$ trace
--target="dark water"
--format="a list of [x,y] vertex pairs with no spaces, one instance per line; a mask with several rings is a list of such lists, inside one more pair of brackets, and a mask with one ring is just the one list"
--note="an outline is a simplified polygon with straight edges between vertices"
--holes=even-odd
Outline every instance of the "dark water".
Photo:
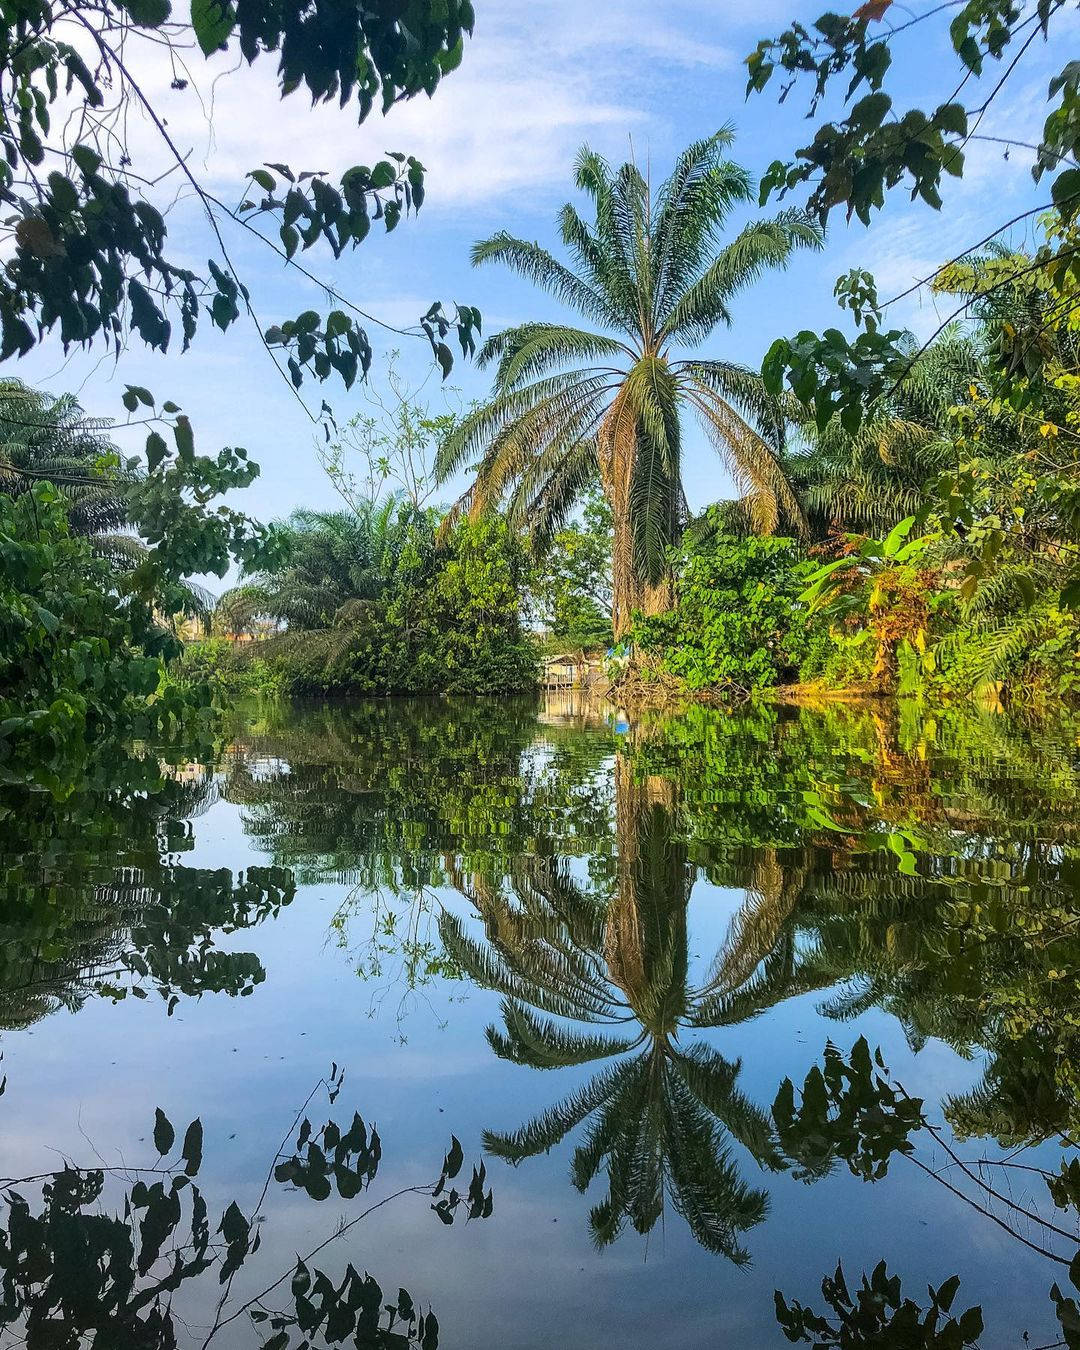
[[[1030,725],[987,714],[886,709],[729,713],[699,708],[636,719],[552,704],[402,703],[257,709],[236,719],[208,762],[143,763],[60,805],[40,797],[0,797],[4,886],[0,923],[0,1178],[0,1345],[203,1346],[351,1344],[386,1347],[783,1346],[774,1290],[829,1321],[802,1328],[797,1311],[779,1313],[792,1336],[845,1345],[1079,1344],[1069,1264],[1077,1250],[1080,1116],[1080,873],[1077,724]],[[841,1262],[848,1286],[822,1288]]]

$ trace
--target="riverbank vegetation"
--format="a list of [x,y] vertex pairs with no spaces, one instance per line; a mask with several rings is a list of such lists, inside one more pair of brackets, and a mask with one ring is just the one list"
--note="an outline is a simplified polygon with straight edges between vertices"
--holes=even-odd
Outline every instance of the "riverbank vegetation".
[[[636,608],[624,641],[635,688],[739,698],[793,688],[835,694],[1050,700],[1080,697],[1080,634],[1072,582],[1080,532],[1068,486],[1080,416],[1080,331],[1055,318],[1053,290],[1025,255],[999,251],[944,269],[937,285],[968,299],[972,317],[947,329],[913,359],[909,375],[851,432],[834,416],[820,428],[790,400],[777,401],[787,422],[772,461],[799,508],[764,532],[756,490],[683,517],[663,552],[668,602],[649,615]],[[61,432],[27,434],[25,410],[48,406],[40,394],[9,384],[2,441],[11,532],[27,531],[33,510],[51,512],[72,537],[50,575],[68,577],[77,606],[74,549],[95,575],[98,595],[143,595],[141,653],[174,660],[171,687],[204,696],[207,683],[225,697],[248,693],[514,693],[534,686],[544,650],[607,652],[614,640],[619,529],[601,477],[587,475],[548,521],[551,536],[522,524],[521,502],[437,506],[435,473],[472,418],[434,412],[399,393],[391,419],[367,423],[353,447],[364,472],[348,472],[338,445],[321,457],[343,500],[340,510],[299,512],[267,529],[235,521],[236,540],[250,549],[240,582],[213,603],[175,567],[161,574],[161,560],[179,538],[174,523],[152,547],[139,532],[147,510],[147,477],[112,448],[105,429],[61,402],[50,415]],[[1037,411],[1001,396],[996,373],[1001,344],[1034,307],[1045,316],[1044,388]],[[180,651],[175,616],[187,613],[214,634]],[[135,681],[162,714],[160,663]],[[26,483],[56,479],[55,501],[27,494]],[[252,468],[239,459],[228,468],[233,484],[251,480]],[[210,565],[224,568],[230,545],[219,537]]]
[[[476,358],[496,371],[491,399],[472,407],[431,409],[409,389],[393,360],[342,430],[326,404],[316,458],[342,505],[261,525],[214,503],[258,474],[243,449],[200,455],[183,409],[139,386],[126,386],[124,407],[150,428],[141,457],[120,453],[108,420],[88,418],[75,402],[6,382],[0,392],[0,521],[5,552],[0,748],[9,775],[75,781],[97,743],[160,735],[241,693],[510,695],[536,685],[546,655],[603,666],[628,700],[638,691],[738,699],[786,692],[1043,701],[1080,698],[1080,475],[1080,329],[1075,318],[1073,198],[1054,198],[1038,253],[1013,252],[1004,240],[942,266],[932,284],[959,312],[928,345],[895,338],[904,366],[856,407],[821,380],[822,349],[800,367],[798,343],[777,343],[760,371],[728,358],[716,336],[731,325],[734,299],[766,273],[823,244],[821,200],[755,216],[753,174],[729,157],[734,135],[729,126],[685,149],[657,189],[633,161],[615,166],[584,146],[573,171],[588,212],[567,202],[557,220],[565,257],[502,229],[473,247],[474,264],[502,263],[584,317],[589,327],[533,320],[487,336]],[[201,302],[224,331],[251,297],[228,266],[211,259],[206,283],[168,263],[166,231],[140,202],[121,263],[170,278],[160,306],[137,280],[99,273],[90,312],[63,260],[94,198],[118,190],[96,150],[67,143],[55,149],[69,169],[29,198],[1,308],[5,360],[36,343],[24,315],[82,345],[120,325],[167,351],[173,307],[191,343]],[[252,173],[250,209],[281,216],[284,252],[324,241],[335,255],[363,238],[359,213],[393,224],[423,201],[422,166],[398,156],[333,188],[318,175],[304,188],[286,165]],[[266,329],[266,343],[284,354],[293,387],[338,374],[348,388],[372,358],[365,336],[343,314],[309,312]],[[696,419],[733,474],[739,496],[690,512],[682,484],[686,419]],[[444,72],[472,15],[464,8],[430,30],[430,50],[406,69],[389,57],[375,66],[396,95],[409,96]],[[453,328],[471,356],[480,315],[463,304],[450,316],[434,305],[421,325],[445,378],[453,356],[443,340]],[[858,272],[837,293],[872,335],[879,312],[871,276]],[[36,133],[26,124],[15,155],[34,163]],[[238,580],[215,600],[200,584],[207,575]],[[105,69],[117,61],[106,34],[97,35]],[[115,67],[129,97],[140,97],[124,66]]]
[[456,522],[441,542],[439,513],[392,500],[354,513],[297,512],[277,531],[284,544],[278,567],[254,573],[246,583],[225,596],[218,615],[233,637],[261,631],[262,640],[243,642],[223,637],[195,646],[177,667],[182,679],[205,672],[241,688],[303,694],[514,693],[535,685],[536,651],[523,623],[524,551],[503,518]]
[[[999,251],[942,270],[937,285],[968,300],[973,319],[949,326],[921,352],[913,352],[910,373],[852,433],[833,417],[821,428],[804,421],[785,464],[806,511],[808,540],[784,544],[786,565],[761,574],[762,545],[753,546],[738,508],[711,512],[683,542],[679,604],[672,615],[640,625],[639,639],[661,668],[689,678],[697,688],[730,680],[747,688],[794,681],[854,692],[1064,698],[1080,695],[1080,634],[1075,577],[1080,535],[1075,493],[1080,402],[1080,329],[1058,315],[1059,302],[1026,255]],[[997,372],[1002,345],[1035,311],[1044,327],[1044,385],[1037,409],[1001,393]],[[727,578],[728,602],[720,605],[714,589]]]
[[[1050,701],[1080,697],[1080,632],[1073,579],[1080,536],[1073,492],[1080,411],[1080,330],[1062,308],[1051,275],[1028,255],[1000,247],[941,269],[935,287],[967,304],[968,320],[950,324],[922,350],[909,340],[910,370],[856,425],[838,413],[820,422],[791,394],[770,394],[760,378],[732,364],[673,363],[668,417],[640,366],[578,365],[625,355],[624,340],[532,323],[489,339],[480,358],[499,362],[494,401],[460,415],[437,416],[407,400],[391,373],[394,414],[357,447],[367,471],[344,480],[340,450],[321,457],[349,509],[331,514],[300,513],[277,528],[287,545],[277,572],[249,578],[220,602],[216,622],[223,633],[266,640],[206,648],[187,660],[189,670],[211,666],[235,687],[321,692],[514,692],[535,681],[538,653],[616,649],[624,697],[655,691],[737,698],[781,692]],[[633,280],[659,286],[627,261],[637,219],[659,257],[666,235],[689,231],[698,252],[664,263],[684,284],[746,175],[718,157],[727,138],[689,150],[653,202],[632,164],[617,171],[584,154],[578,168],[597,212],[594,228],[566,207],[560,223],[582,276],[538,248],[500,234],[477,250],[565,291],[610,325]],[[675,407],[684,396],[705,416],[681,381],[706,376],[732,405],[728,429],[757,428],[735,438],[745,491],[690,515],[683,493],[657,536],[651,471],[678,464],[681,431]],[[718,324],[732,289],[812,238],[792,216],[743,233],[712,258],[699,300]],[[1039,405],[1002,391],[1000,353],[1034,314],[1043,328]],[[429,505],[442,478],[481,443],[488,445],[466,494],[447,510]],[[600,460],[630,389],[645,402],[626,413],[622,502]],[[671,318],[650,338],[662,364],[682,331]],[[633,540],[639,528],[658,545],[659,573]],[[650,429],[664,425],[673,441],[650,452]],[[646,292],[645,312],[658,308],[662,288]],[[752,471],[749,446],[766,456]]]

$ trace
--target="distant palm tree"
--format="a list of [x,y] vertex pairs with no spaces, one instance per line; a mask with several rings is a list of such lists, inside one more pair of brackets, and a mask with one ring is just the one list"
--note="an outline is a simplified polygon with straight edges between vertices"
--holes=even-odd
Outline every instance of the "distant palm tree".
[[440,448],[435,469],[442,481],[480,455],[473,485],[462,504],[480,510],[509,496],[510,518],[530,530],[535,546],[542,550],[589,486],[599,480],[614,515],[614,632],[624,635],[636,609],[651,613],[671,605],[667,550],[678,538],[686,512],[681,470],[683,418],[693,411],[751,500],[756,526],[768,533],[783,515],[798,529],[803,516],[779,462],[786,418],[756,372],[727,360],[679,354],[704,342],[718,325],[732,323],[732,299],[769,268],[783,267],[798,247],[820,248],[821,230],[798,209],[750,223],[722,247],[718,237],[733,208],[752,200],[752,182],[746,170],[722,156],[734,134],[727,128],[687,148],[654,198],[647,180],[632,162],[616,170],[586,146],[577,158],[576,184],[592,198],[596,224],[589,226],[569,202],[560,213],[561,236],[574,261],[569,267],[537,244],[501,232],[473,247],[473,262],[502,261],[604,330],[590,332],[560,323],[526,322],[488,339],[479,355],[481,364],[497,362],[494,397],[463,420]]
[[[120,574],[136,569],[147,557],[147,546],[135,532],[130,511],[129,489],[141,476],[131,468],[109,436],[111,421],[89,417],[72,394],[54,396],[27,386],[17,379],[0,380],[0,492],[17,498],[41,480],[53,483],[62,495],[70,533],[86,538],[96,554],[109,560]],[[214,603],[213,595],[196,583],[187,580],[178,587],[185,614],[206,620]]]
[[394,496],[379,502],[362,502],[352,511],[296,510],[280,528],[286,546],[280,566],[272,573],[257,573],[219,599],[218,616],[224,626],[247,623],[254,617],[265,616],[281,620],[293,630],[327,630],[348,606],[379,598],[392,586],[402,567],[419,568],[433,549],[433,525],[429,514]]
[[649,1232],[670,1200],[702,1245],[741,1264],[749,1258],[739,1236],[766,1216],[767,1196],[744,1182],[726,1144],[733,1137],[764,1167],[782,1167],[768,1115],[748,1100],[736,1087],[741,1065],[703,1042],[683,1044],[682,1033],[737,1024],[824,982],[813,964],[799,956],[788,921],[798,891],[778,869],[755,875],[746,910],[701,985],[689,981],[687,904],[694,874],[672,822],[674,783],[659,778],[637,783],[621,757],[616,766],[617,862],[608,897],[577,885],[561,859],[535,854],[518,865],[512,897],[480,878],[462,886],[485,922],[487,942],[474,941],[458,916],[445,912],[439,925],[446,952],[476,983],[504,994],[502,1028],[488,1027],[487,1038],[498,1056],[539,1069],[613,1061],[570,1096],[512,1134],[486,1133],[486,1148],[514,1164],[548,1150],[579,1126],[588,1125],[572,1160],[571,1181],[583,1193],[605,1166],[609,1191],[589,1215],[592,1234],[599,1245],[613,1241],[628,1220],[639,1233]]
[[[787,471],[805,509],[813,538],[823,539],[833,530],[885,535],[900,520],[917,512],[926,501],[926,485],[958,462],[951,409],[965,400],[968,386],[985,375],[983,349],[978,337],[954,324],[918,356],[904,381],[887,401],[876,404],[856,434],[846,433],[835,418],[821,431],[811,425],[806,428],[806,447],[785,459]],[[916,351],[913,339],[910,348],[913,359]]]
[[89,418],[72,395],[53,396],[27,386],[17,379],[0,380],[0,491],[15,498],[28,490],[36,481],[52,481],[63,493],[69,525],[74,534],[100,538],[123,528],[127,523],[127,505],[124,488],[133,478],[108,435],[110,422]]

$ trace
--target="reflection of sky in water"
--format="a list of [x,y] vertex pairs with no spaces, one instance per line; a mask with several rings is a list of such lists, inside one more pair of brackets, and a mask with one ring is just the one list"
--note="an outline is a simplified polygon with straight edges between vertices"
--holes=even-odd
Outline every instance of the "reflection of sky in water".
[[[88,1163],[98,1148],[106,1162],[151,1160],[149,1133],[156,1104],[180,1125],[200,1113],[207,1133],[202,1182],[214,1215],[230,1197],[250,1207],[293,1112],[332,1060],[348,1066],[337,1118],[357,1109],[382,1133],[385,1156],[370,1198],[434,1176],[452,1130],[462,1140],[468,1162],[479,1156],[482,1129],[513,1129],[588,1078],[594,1067],[537,1073],[496,1059],[483,1038],[484,1025],[498,1015],[498,996],[452,983],[436,983],[399,1028],[392,999],[372,1018],[371,997],[327,927],[349,886],[306,885],[276,920],[220,940],[221,948],[257,952],[267,976],[251,997],[182,999],[172,1019],[159,1001],[89,1002],[76,1016],[63,1012],[2,1040],[9,1086],[2,1103],[2,1171],[10,1176],[48,1166],[60,1153]],[[982,1302],[988,1331],[983,1344],[1014,1343],[1028,1329],[1034,1345],[1053,1340],[1046,1265],[902,1160],[894,1160],[888,1180],[871,1187],[843,1172],[813,1186],[761,1173],[771,1197],[770,1218],[744,1236],[754,1263],[741,1271],[699,1248],[673,1212],[645,1240],[630,1231],[612,1248],[596,1253],[585,1226],[589,1203],[568,1184],[569,1146],[515,1168],[489,1162],[496,1212],[489,1222],[443,1229],[420,1198],[403,1198],[358,1228],[322,1262],[331,1272],[348,1260],[376,1275],[389,1295],[401,1284],[440,1316],[443,1347],[641,1346],[785,1345],[772,1314],[773,1289],[820,1306],[819,1280],[842,1259],[851,1282],[884,1256],[915,1299],[955,1270],[963,1278],[956,1308]],[[767,1108],[783,1076],[800,1080],[829,1037],[846,1049],[860,1033],[883,1047],[895,1077],[931,1104],[977,1080],[978,1070],[935,1041],[914,1055],[894,1020],[877,1012],[840,1025],[816,1014],[817,994],[793,999],[754,1021],[703,1036],[729,1057],[742,1056],[742,1091]],[[274,1190],[256,1275],[283,1269],[331,1230],[344,1206],[334,1198],[321,1205]],[[236,806],[219,800],[195,822],[196,845],[184,864],[237,870],[266,858],[251,851]],[[743,892],[697,883],[689,906],[692,969],[706,969],[742,899]],[[734,1146],[747,1181],[758,1185],[758,1169]],[[310,1114],[320,1124],[326,1104],[315,1102]]]

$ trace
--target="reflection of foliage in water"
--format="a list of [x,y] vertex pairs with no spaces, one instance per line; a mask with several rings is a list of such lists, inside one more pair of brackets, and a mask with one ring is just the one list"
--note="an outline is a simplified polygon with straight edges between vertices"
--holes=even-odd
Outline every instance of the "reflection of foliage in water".
[[268,709],[259,724],[239,728],[226,759],[225,795],[244,808],[245,830],[280,865],[294,867],[299,883],[335,878],[364,887],[442,885],[448,880],[450,864],[465,858],[470,869],[499,874],[546,822],[562,851],[577,852],[575,840],[594,841],[607,821],[607,802],[591,792],[612,738],[600,731],[587,738],[551,727],[538,742],[534,703],[526,701],[407,700]]
[[[721,961],[730,1022],[805,989],[836,986],[821,1010],[841,1020],[878,1005],[899,1016],[914,1047],[937,1036],[966,1054],[990,1050],[983,1087],[946,1104],[956,1130],[1021,1142],[1073,1128],[1078,997],[1077,753],[1074,733],[960,710],[931,716],[915,706],[729,712],[697,706],[641,717],[628,738],[563,717],[538,726],[526,706],[421,704],[306,710],[289,723],[237,737],[226,779],[227,793],[243,803],[248,826],[277,863],[293,865],[306,880],[333,879],[355,887],[338,920],[347,929],[375,898],[401,919],[382,933],[391,949],[403,932],[413,940],[399,973],[417,978],[409,957],[460,966],[484,985],[518,979],[496,1048],[520,1062],[561,1062],[550,1041],[570,1032],[530,1012],[588,1022],[595,1012],[535,989],[536,969],[574,973],[578,962],[650,1032],[622,1052],[643,1066],[692,1004],[684,972],[687,899],[697,878],[746,891],[747,899]],[[595,1216],[597,1231],[614,1232],[628,1218],[644,1228],[655,1208],[656,1167],[639,1167],[627,1137],[621,1145],[629,1173],[604,1150],[593,1171],[608,1166],[609,1206]],[[441,950],[429,922],[449,887],[463,891],[483,917],[489,941],[484,961],[455,937],[455,921],[446,919]],[[652,1085],[660,1085],[677,1061],[657,1050]],[[665,1117],[653,1114],[652,1157],[669,1157],[658,1141]]]
[[[1055,1170],[1040,1164],[1037,1155],[1016,1162],[1016,1150],[972,1160],[963,1158],[941,1128],[931,1122],[920,1099],[912,1098],[891,1076],[879,1049],[872,1057],[865,1038],[857,1040],[848,1059],[832,1043],[826,1044],[823,1067],[812,1066],[798,1092],[789,1078],[782,1083],[772,1110],[781,1148],[796,1174],[808,1183],[822,1179],[842,1163],[865,1181],[881,1181],[894,1157],[902,1158],[1046,1263],[1060,1278],[1066,1270],[1073,1293],[1064,1293],[1055,1278],[1048,1293],[1063,1339],[1056,1344],[1080,1350],[1080,1308],[1074,1295],[1080,1291],[1080,1163],[1073,1141],[1063,1140],[1071,1150]],[[882,1261],[852,1299],[838,1264],[836,1276],[822,1280],[822,1292],[837,1318],[832,1322],[776,1292],[776,1316],[790,1341],[805,1340],[821,1347],[867,1346],[934,1347],[949,1350],[973,1344],[983,1329],[981,1308],[968,1309],[959,1319],[945,1321],[960,1281],[955,1274],[931,1295],[926,1315],[909,1299],[901,1299],[899,1277],[888,1277]],[[920,1135],[928,1136],[933,1145],[930,1160],[919,1156],[917,1145]],[[1052,1218],[1044,1211],[1047,1199],[1054,1210]],[[1021,1189],[1012,1184],[1014,1174],[1024,1183]],[[1042,1205],[1035,1177],[1043,1183]]]
[[992,1052],[982,1087],[949,1101],[947,1114],[960,1134],[987,1134],[1015,1144],[1075,1130],[1080,1123],[1080,846],[1077,811],[1080,758],[1074,731],[958,712],[939,715],[876,709],[805,712],[775,721],[723,717],[695,708],[656,727],[633,752],[639,773],[662,773],[687,784],[679,825],[693,857],[712,881],[746,886],[748,861],[772,854],[780,871],[799,892],[793,919],[840,989],[821,1007],[824,1014],[844,1020],[879,1006],[899,1017],[914,1047],[935,1036],[967,1056],[980,1049]]
[[178,857],[195,846],[191,821],[213,802],[218,787],[211,772],[198,765],[172,767],[146,756],[118,760],[102,784],[93,784],[59,802],[44,793],[7,788],[0,799],[4,838],[0,853],[0,1027],[26,1026],[58,1006],[76,1008],[92,995],[145,998],[149,989],[167,1000],[170,1013],[180,997],[213,992],[248,995],[265,975],[254,954],[217,950],[213,934],[244,930],[271,916],[292,899],[294,889],[290,873],[277,867],[255,867],[236,877],[228,870],[185,866]]
[[976,1345],[984,1327],[981,1306],[967,1308],[957,1318],[951,1314],[960,1279],[953,1275],[936,1289],[929,1288],[930,1303],[925,1312],[911,1299],[903,1296],[900,1276],[889,1275],[884,1260],[875,1267],[870,1277],[863,1276],[854,1294],[850,1292],[842,1268],[838,1265],[834,1275],[823,1278],[821,1290],[833,1316],[821,1315],[795,1301],[789,1303],[778,1290],[775,1297],[777,1319],[788,1341],[813,1343],[815,1350],[857,1350],[861,1347],[894,1347],[899,1350],[958,1350]]
[[[146,1168],[73,1167],[29,1177],[4,1179],[6,1212],[0,1225],[0,1327],[16,1331],[30,1348],[96,1346],[104,1350],[173,1350],[180,1330],[206,1348],[227,1327],[246,1326],[263,1350],[351,1342],[364,1350],[437,1350],[439,1326],[434,1313],[421,1311],[404,1288],[388,1303],[373,1275],[360,1273],[350,1261],[338,1277],[315,1265],[313,1259],[360,1224],[372,1210],[405,1194],[427,1194],[441,1222],[489,1218],[493,1206],[481,1163],[463,1194],[453,1184],[463,1165],[461,1146],[453,1138],[436,1182],[402,1188],[349,1218],[339,1217],[329,1235],[282,1274],[248,1272],[258,1292],[233,1295],[234,1279],[259,1253],[272,1182],[303,1192],[314,1201],[352,1202],[376,1181],[382,1142],[356,1112],[345,1129],[332,1118],[316,1129],[304,1112],[322,1087],[333,1105],[341,1089],[343,1074],[336,1069],[309,1094],[274,1158],[253,1212],[246,1215],[235,1200],[224,1207],[215,1226],[198,1178],[203,1162],[203,1131],[200,1119],[189,1123],[178,1146],[176,1129],[159,1107],[152,1132],[158,1161]],[[40,1204],[25,1198],[30,1189],[40,1192]]]
[[607,830],[609,808],[602,767],[612,739],[602,726],[582,735],[580,725],[551,727],[538,739],[534,702],[402,701],[267,709],[259,723],[239,728],[227,756],[223,791],[242,806],[245,830],[276,864],[291,868],[299,882],[349,887],[331,922],[335,942],[352,953],[358,972],[377,986],[376,1003],[392,986],[409,991],[459,973],[443,950],[433,924],[441,894],[462,869],[494,879],[503,877],[541,832],[566,853],[591,850]]

